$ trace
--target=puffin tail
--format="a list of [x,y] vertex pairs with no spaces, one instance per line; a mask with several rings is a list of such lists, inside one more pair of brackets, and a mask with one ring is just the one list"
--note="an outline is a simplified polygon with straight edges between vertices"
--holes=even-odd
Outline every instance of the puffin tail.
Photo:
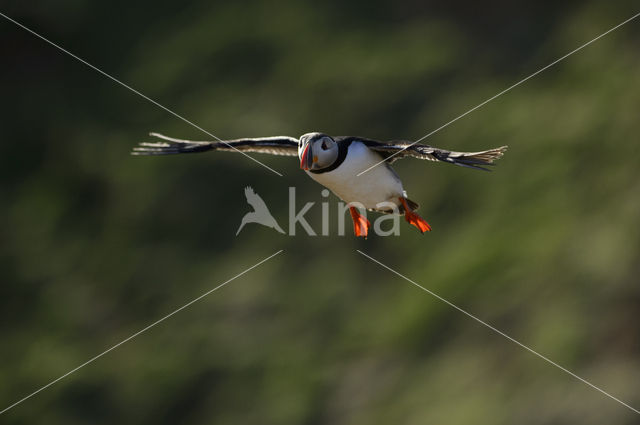
[[158,133],[150,133],[151,136],[164,140],[161,142],[143,142],[139,144],[139,146],[133,148],[132,155],[140,155],[144,156],[157,155],[164,155],[202,152],[214,149],[212,142],[196,141],[192,141],[172,138]]

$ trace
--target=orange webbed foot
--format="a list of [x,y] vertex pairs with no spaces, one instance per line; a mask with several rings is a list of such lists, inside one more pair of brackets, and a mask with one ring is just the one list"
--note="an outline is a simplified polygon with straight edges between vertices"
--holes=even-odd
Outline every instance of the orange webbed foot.
[[366,218],[359,214],[358,210],[354,207],[350,207],[349,210],[353,221],[354,227],[354,232],[357,237],[364,237],[366,238],[368,234],[368,230],[371,226],[370,222]]
[[404,208],[405,216],[405,220],[410,224],[416,227],[422,233],[427,231],[431,231],[431,227],[426,220],[425,220],[419,215],[412,210],[409,206],[405,198],[400,196],[399,200],[402,204]]

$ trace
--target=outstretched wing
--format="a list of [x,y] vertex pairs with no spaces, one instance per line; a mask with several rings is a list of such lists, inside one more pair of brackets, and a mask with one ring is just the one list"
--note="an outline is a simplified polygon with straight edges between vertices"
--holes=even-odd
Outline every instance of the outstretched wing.
[[162,155],[203,152],[212,150],[246,152],[255,152],[275,155],[294,156],[298,156],[298,139],[285,136],[237,139],[224,141],[195,141],[172,138],[158,133],[150,133],[150,136],[164,140],[161,142],[143,142],[133,149],[132,155]]
[[389,158],[388,162],[391,163],[397,159],[412,157],[426,160],[448,162],[460,166],[488,171],[491,171],[482,166],[494,165],[494,161],[502,157],[508,146],[506,146],[478,152],[458,152],[445,150],[422,144],[414,144],[405,141],[391,142],[381,142],[373,140],[362,139],[358,139],[371,149],[381,154],[384,159]]
[[261,212],[265,210],[268,211],[266,205],[260,196],[256,194],[252,187],[248,186],[245,189],[245,194],[248,204],[252,206],[255,212]]

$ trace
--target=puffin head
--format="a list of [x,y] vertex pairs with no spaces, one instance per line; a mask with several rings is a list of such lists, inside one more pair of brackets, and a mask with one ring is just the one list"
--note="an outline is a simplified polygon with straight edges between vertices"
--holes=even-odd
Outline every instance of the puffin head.
[[338,157],[338,145],[330,136],[320,133],[307,133],[299,138],[298,154],[300,161],[300,168],[306,170],[320,170],[329,167],[335,162]]

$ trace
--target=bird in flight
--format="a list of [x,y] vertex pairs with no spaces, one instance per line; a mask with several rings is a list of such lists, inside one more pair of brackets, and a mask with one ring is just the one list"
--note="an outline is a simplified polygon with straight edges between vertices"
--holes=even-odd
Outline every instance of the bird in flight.
[[245,214],[237,231],[236,236],[238,235],[246,223],[257,223],[274,229],[280,233],[284,234],[284,232],[270,212],[262,198],[250,187],[245,187],[245,196],[249,205],[253,206],[254,210]]
[[[304,134],[298,139],[286,136],[238,139],[223,141],[194,141],[172,138],[156,133],[149,134],[162,140],[158,142],[145,142],[134,148],[132,155],[163,155],[204,152],[213,150],[262,153],[275,155],[298,156],[301,168],[314,180],[329,189],[347,203],[357,203],[367,209],[383,213],[397,212],[404,215],[406,221],[423,233],[431,230],[431,226],[415,212],[419,205],[408,199],[401,180],[390,164],[398,159],[410,157],[433,161],[439,161],[473,169],[489,171],[485,166],[494,165],[494,161],[502,157],[508,146],[477,152],[456,152],[405,141],[384,142],[358,137],[345,136],[333,137],[317,132]],[[366,237],[371,224],[355,207],[351,205],[350,210],[356,236]]]

